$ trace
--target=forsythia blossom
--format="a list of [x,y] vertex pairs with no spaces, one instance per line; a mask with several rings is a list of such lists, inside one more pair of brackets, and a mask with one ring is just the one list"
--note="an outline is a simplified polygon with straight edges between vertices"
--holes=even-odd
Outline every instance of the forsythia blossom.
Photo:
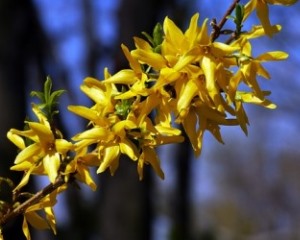
[[[28,130],[21,131],[16,129],[11,129],[6,136],[21,150],[15,160],[15,165],[11,168],[12,170],[23,171],[26,173],[17,188],[18,189],[27,184],[30,174],[48,175],[50,181],[53,183],[58,175],[58,171],[62,162],[66,157],[68,152],[73,148],[73,144],[65,139],[56,139],[49,122],[37,106],[33,105],[33,111],[40,122],[35,122],[27,121]],[[27,146],[26,142],[30,142]]]
[[276,27],[272,25],[271,24],[269,18],[269,6],[267,5],[283,5],[288,6],[293,4],[297,2],[299,0],[251,0],[246,4],[245,9],[245,20],[249,15],[249,14],[255,10],[258,17],[265,31],[268,36],[272,36],[276,31]]
[[[120,45],[130,66],[112,75],[105,68],[104,79],[100,80],[87,76],[80,88],[94,103],[90,106],[68,106],[69,110],[88,121],[87,129],[73,136],[72,142],[65,139],[53,123],[53,117],[58,111],[53,110],[62,91],[51,92],[51,79],[46,80],[43,92],[34,92],[34,95],[41,99],[42,103],[38,105],[32,105],[32,109],[38,121],[25,121],[25,130],[11,129],[6,136],[18,147],[19,152],[11,169],[24,172],[23,178],[14,190],[14,198],[18,199],[18,194],[28,182],[32,174],[47,176],[52,186],[63,178],[62,186],[43,196],[38,203],[34,203],[24,210],[23,231],[27,239],[31,239],[28,224],[40,229],[50,228],[56,234],[56,222],[53,210],[58,194],[67,188],[68,181],[78,180],[95,190],[97,186],[90,173],[90,168],[97,167],[97,174],[109,170],[113,176],[119,165],[121,155],[125,155],[132,161],[136,163],[138,176],[142,179],[145,165],[150,165],[159,177],[164,178],[157,149],[160,145],[183,142],[186,134],[196,156],[201,154],[203,134],[208,130],[219,142],[223,142],[220,130],[222,126],[239,126],[246,134],[249,121],[244,108],[245,103],[256,104],[273,110],[277,106],[266,98],[271,92],[261,88],[259,82],[261,78],[270,79],[270,73],[263,67],[264,62],[284,60],[289,55],[280,51],[269,51],[256,56],[252,55],[252,40],[266,35],[271,36],[281,30],[281,25],[270,25],[268,4],[291,5],[297,0],[251,0],[244,6],[238,5],[236,17],[224,16],[235,20],[237,28],[228,42],[218,41],[218,35],[210,34],[208,19],[204,20],[202,24],[198,25],[199,13],[193,14],[188,27],[184,32],[167,16],[162,25],[157,24],[152,36],[145,34],[147,40],[134,36],[135,49],[130,50],[124,45]],[[248,31],[241,31],[242,24],[254,10],[262,25],[254,27]],[[37,213],[42,210],[44,212],[42,216]],[[0,225],[0,240],[2,235]],[[14,200],[17,206],[18,201]]]
[[[220,126],[225,125],[239,125],[246,133],[248,120],[243,108],[243,103],[252,103],[271,108],[276,106],[265,98],[269,92],[260,89],[257,79],[257,75],[269,78],[268,72],[262,67],[261,62],[287,59],[287,54],[282,52],[267,52],[258,57],[254,58],[251,53],[251,39],[265,35],[263,28],[257,28],[248,33],[242,34],[237,40],[227,44],[211,40],[208,30],[207,18],[200,27],[198,23],[199,14],[195,14],[192,18],[188,28],[184,33],[167,16],[163,24],[163,39],[160,45],[160,51],[153,47],[150,42],[137,37],[134,38],[136,49],[129,51],[127,47],[122,45],[123,51],[129,63],[130,68],[122,70],[111,76],[106,72],[104,81],[87,78],[81,88],[96,104],[89,108],[81,106],[74,106],[68,107],[71,111],[89,120],[92,128],[74,137],[77,148],[85,147],[91,144],[97,144],[96,150],[100,163],[98,172],[103,172],[108,166],[113,174],[118,165],[119,155],[123,153],[133,160],[139,160],[138,166],[142,166],[141,161],[149,150],[145,151],[145,143],[152,137],[151,152],[159,144],[182,141],[179,130],[174,127],[174,117],[176,123],[181,124],[189,139],[196,155],[200,154],[202,147],[202,138],[205,131],[210,131],[218,141],[222,142]],[[148,157],[146,161],[155,166],[156,172],[162,176],[157,155],[153,158]],[[249,86],[249,92],[240,91],[239,86],[242,82]],[[280,31],[280,26],[275,26],[276,31]],[[158,137],[162,139],[161,143],[157,142]],[[117,90],[122,86],[123,91]],[[142,126],[151,126],[148,129]],[[140,177],[142,171],[138,170]]]

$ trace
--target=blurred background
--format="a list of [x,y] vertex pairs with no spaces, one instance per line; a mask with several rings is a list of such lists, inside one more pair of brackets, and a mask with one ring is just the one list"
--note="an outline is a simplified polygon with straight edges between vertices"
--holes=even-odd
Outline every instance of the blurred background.
[[[208,133],[204,138],[204,146],[201,157],[195,159],[189,145],[185,144],[162,147],[160,153],[166,180],[160,180],[150,168],[146,170],[145,180],[139,182],[135,164],[123,158],[114,178],[107,173],[95,177],[99,187],[95,193],[81,185],[80,191],[73,186],[59,198],[56,208],[58,235],[54,236],[51,232],[31,231],[33,239],[116,240],[263,240],[300,239],[300,79],[300,29],[300,2],[289,8],[275,6],[270,9],[271,23],[284,25],[282,32],[273,39],[263,38],[253,50],[255,56],[267,51],[282,50],[291,54],[286,62],[265,64],[272,77],[272,81],[261,79],[263,88],[272,91],[271,99],[278,105],[277,110],[269,110],[254,106],[247,106],[250,123],[248,138],[238,127],[221,128],[225,145],[218,144]],[[232,1],[214,0],[66,0],[0,0],[0,7],[0,151],[0,175],[12,178],[17,183],[21,177],[20,173],[8,171],[16,155],[16,149],[6,138],[7,131],[12,127],[22,129],[25,116],[30,114],[30,103],[34,100],[28,97],[31,90],[40,90],[47,75],[51,75],[55,89],[67,89],[60,102],[61,111],[60,125],[69,137],[82,130],[86,124],[65,109],[70,104],[91,104],[78,88],[86,75],[102,79],[104,66],[112,73],[128,67],[120,47],[121,42],[133,49],[133,36],[141,36],[142,30],[151,33],[155,24],[167,15],[182,28],[186,28],[190,18],[196,12],[200,12],[201,21],[206,17],[220,19]],[[22,217],[5,226],[4,239],[25,239],[21,231]],[[27,190],[36,191],[46,185],[46,181],[37,178],[32,180]],[[1,187],[1,198],[9,198],[8,191]],[[255,22],[250,21],[246,26],[248,30]]]

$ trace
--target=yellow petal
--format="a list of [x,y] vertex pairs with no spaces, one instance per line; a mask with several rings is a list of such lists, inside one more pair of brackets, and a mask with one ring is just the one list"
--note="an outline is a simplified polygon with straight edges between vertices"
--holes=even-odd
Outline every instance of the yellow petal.
[[73,145],[72,143],[64,139],[56,139],[55,142],[55,146],[57,151],[62,154],[66,154],[68,151],[72,149]]
[[103,159],[97,171],[97,173],[101,173],[105,171],[112,163],[112,162],[117,161],[119,160],[120,152],[119,145],[116,146],[106,147],[104,151],[104,154]]
[[90,172],[88,168],[82,165],[80,165],[77,169],[77,173],[76,177],[78,177],[80,181],[86,184],[94,191],[96,190],[97,186],[93,180],[90,174]]
[[182,122],[184,130],[190,141],[194,150],[198,149],[199,144],[199,140],[197,137],[196,127],[197,123],[197,115],[193,108],[192,107],[188,113],[187,113],[186,117]]
[[270,37],[272,37],[272,36],[275,32],[276,34],[277,28],[276,26],[272,26],[269,19],[269,9],[267,4],[262,2],[263,1],[258,1],[257,4],[256,8],[257,12],[257,15],[260,20],[262,25],[264,29],[266,34]]
[[208,18],[204,19],[204,20],[200,29],[200,31],[197,38],[197,42],[202,45],[206,45],[210,44],[210,36],[208,32],[208,25],[207,23],[209,19]]
[[182,136],[175,136],[177,135],[167,136],[159,135],[155,137],[155,139],[154,144],[150,144],[148,145],[155,146],[174,143],[179,143],[184,141],[184,137]]
[[189,80],[185,86],[183,90],[181,96],[180,94],[179,99],[177,103],[177,109],[181,117],[185,117],[183,116],[187,114],[187,111],[186,111],[192,100],[197,94],[198,92],[198,88],[194,81],[193,80]]
[[154,94],[150,95],[149,95],[145,101],[144,101],[142,106],[141,107],[141,111],[137,121],[137,123],[139,126],[150,113],[159,103],[160,102],[160,98],[156,97],[158,96]]
[[245,21],[248,17],[254,10],[256,8],[257,2],[260,0],[251,0],[245,5],[244,12],[244,17],[243,21]]
[[36,143],[33,143],[21,151],[17,156],[14,162],[16,164],[20,163],[26,160],[33,162],[42,152],[40,144]]
[[42,124],[47,124],[49,127],[49,125],[48,121],[46,117],[38,106],[34,104],[32,104],[32,110]]
[[31,240],[31,236],[30,233],[26,219],[25,215],[23,221],[22,225],[22,229],[25,236],[27,240]]
[[46,218],[54,234],[56,234],[56,221],[54,213],[52,207],[47,207],[45,208],[44,209],[46,214]]
[[94,128],[87,130],[74,136],[72,139],[75,141],[87,139],[101,140],[101,139],[103,140],[107,139],[108,136],[111,136],[111,134],[107,129],[100,127],[94,127]]
[[211,51],[214,56],[217,57],[223,57],[232,53],[240,49],[241,48],[236,46],[232,46],[219,42],[214,42],[212,45]]
[[198,59],[201,53],[201,49],[199,47],[195,47],[193,48],[182,56],[181,56],[176,64],[173,68],[174,70],[179,71],[196,60],[197,57]]
[[118,136],[119,134],[123,135],[124,130],[127,129],[132,129],[137,128],[137,124],[134,122],[130,120],[122,120],[124,121],[120,121],[115,124],[112,129]]
[[[84,79],[83,84],[84,82],[83,86],[85,86],[89,88],[93,88],[94,87],[99,89],[103,91],[105,90],[105,86],[102,81],[100,81],[97,79],[90,77],[88,77]],[[106,68],[105,70],[107,70]]]
[[138,61],[134,58],[132,56],[128,48],[123,44],[122,43],[121,47],[123,51],[123,52],[127,59],[131,68],[133,69],[135,73],[140,74],[142,73],[141,67]]
[[198,29],[198,25],[199,13],[197,13],[193,15],[191,19],[190,24],[188,28],[185,33],[185,35],[188,39],[188,40],[193,42],[197,39],[195,39],[197,36]]
[[92,153],[88,153],[81,156],[77,157],[81,159],[79,160],[84,163],[84,165],[92,167],[97,166],[99,166],[100,160],[97,155],[98,154]]
[[122,142],[119,143],[121,153],[126,154],[129,158],[133,160],[137,160],[138,158],[138,150],[136,146],[129,140],[125,139],[123,139]]
[[144,160],[144,154],[142,153],[139,158],[138,161],[137,167],[137,171],[139,176],[139,180],[142,180],[143,178],[143,170],[145,161]]
[[181,30],[182,29],[179,29],[173,21],[167,17],[166,17],[164,21],[163,26],[166,41],[172,41],[172,42],[174,45],[175,49],[177,49],[177,50],[182,48],[182,44],[185,38]]
[[75,150],[78,151],[91,145],[97,142],[95,139],[84,139],[82,140],[81,140],[75,143],[74,146]]
[[181,130],[171,127],[165,126],[158,124],[159,125],[155,125],[155,129],[159,130],[157,131],[164,135],[171,136],[175,135],[179,135],[181,134]]
[[97,111],[94,110],[90,108],[83,106],[77,106],[69,105],[68,108],[68,110],[78,115],[91,121],[96,121],[98,117],[97,115]]
[[236,101],[236,115],[239,122],[241,128],[245,134],[246,135],[248,134],[247,125],[249,125],[249,121],[246,113],[244,109],[241,101]]
[[[28,182],[31,174],[34,169],[34,166],[32,166],[23,176],[20,182],[16,187],[14,190],[14,191],[18,191],[19,190],[26,185],[27,185]],[[16,170],[14,169],[10,168],[13,170]]]
[[167,62],[163,57],[163,56],[159,54],[152,51],[148,51],[140,49],[136,49],[131,52],[133,57],[137,59],[139,62],[148,64],[150,66],[157,70],[167,67]]
[[289,55],[285,52],[279,51],[272,51],[274,52],[269,52],[262,54],[255,59],[262,62],[267,61],[276,61],[283,60],[287,59]]
[[211,92],[215,91],[215,78],[216,64],[210,57],[204,56],[201,62],[201,67],[204,73],[206,80],[206,87],[209,92]]
[[107,83],[122,84],[132,84],[136,82],[136,74],[133,70],[129,69],[124,69],[111,76],[110,78],[103,80],[103,83]]
[[13,131],[9,131],[7,134],[7,138],[15,144],[18,148],[23,149],[26,147],[24,141],[24,139],[18,135],[13,133]]
[[142,154],[144,155],[144,161],[150,163],[156,173],[160,178],[164,179],[164,174],[160,166],[160,161],[157,154],[156,153],[154,149],[149,147],[145,147]]
[[54,140],[54,137],[52,132],[50,128],[50,126],[47,126],[40,123],[33,122],[29,122],[28,124],[29,126],[35,133],[39,138],[40,140],[45,141],[50,141]]
[[58,153],[56,153],[52,155],[47,154],[43,159],[43,164],[46,172],[48,176],[51,183],[54,183],[58,174],[58,172],[60,165],[60,157]]
[[86,85],[81,85],[80,88],[85,94],[95,102],[98,103],[103,103],[103,104],[108,101],[107,100],[105,94],[106,89],[104,87],[100,88],[96,87],[97,86],[92,86],[90,87]]
[[35,212],[26,212],[25,215],[26,220],[35,228],[41,230],[45,229],[49,229],[49,225],[47,223],[45,219],[44,219],[39,215]]
[[[242,102],[255,104],[263,106],[270,109],[275,109],[276,107],[276,105],[268,100],[266,99],[261,99],[256,96],[252,93],[239,92],[238,95],[239,98]],[[265,91],[264,94],[266,93]]]
[[147,50],[151,51],[152,49],[151,45],[146,41],[144,39],[137,37],[132,38],[134,39],[134,41],[136,48],[140,49]]
[[26,170],[30,169],[30,167],[34,166],[34,163],[28,161],[24,161],[22,162],[17,164],[11,167],[10,170],[19,171],[28,171]]
[[279,5],[283,5],[288,6],[293,4],[297,2],[299,0],[268,0],[266,1],[270,4]]
[[22,136],[28,138],[29,138],[34,141],[38,141],[38,139],[35,133],[32,129],[21,131],[13,128],[9,130],[11,131],[10,132],[14,135],[16,135],[14,134]]
[[156,83],[153,87],[153,90],[159,90],[164,86],[176,81],[177,80],[182,76],[182,74],[175,70],[171,68],[163,68],[160,72],[159,78],[158,79]]

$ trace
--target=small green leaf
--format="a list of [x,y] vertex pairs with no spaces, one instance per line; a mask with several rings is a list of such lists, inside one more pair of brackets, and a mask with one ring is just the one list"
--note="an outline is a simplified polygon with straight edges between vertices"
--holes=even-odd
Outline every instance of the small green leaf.
[[227,19],[232,19],[236,26],[236,28],[235,32],[238,37],[241,34],[243,25],[242,25],[244,17],[244,5],[240,4],[236,4],[235,9],[235,16],[227,16]]
[[44,90],[45,102],[49,102],[48,101],[50,97],[52,86],[52,81],[50,77],[48,75],[47,78],[44,84]]
[[58,103],[58,99],[65,91],[66,90],[61,90],[53,91],[52,93],[52,81],[51,79],[48,75],[47,78],[44,84],[44,90],[43,92],[37,91],[32,91],[30,95],[34,97],[38,97],[40,101],[37,105],[43,112],[49,121],[51,121],[54,115],[58,113],[58,110],[55,110],[56,106]]
[[41,101],[44,101],[44,93],[42,92],[36,91],[32,91],[30,94],[30,96],[34,97],[38,97]]
[[153,33],[153,40],[154,44],[153,44],[154,46],[153,47],[155,48],[160,45],[163,41],[163,35],[164,37],[163,29],[162,25],[159,23],[157,23],[154,28]]
[[235,10],[236,18],[237,22],[241,24],[243,20],[244,16],[244,5],[238,4],[237,4],[235,8]]
[[154,41],[152,37],[146,32],[142,32],[142,33],[151,44],[152,45],[154,45]]
[[153,31],[152,36],[145,32],[143,32],[141,33],[145,36],[152,46],[153,51],[157,53],[160,53],[161,51],[161,45],[163,41],[164,36],[163,29],[162,25],[159,23],[157,23],[154,28]]

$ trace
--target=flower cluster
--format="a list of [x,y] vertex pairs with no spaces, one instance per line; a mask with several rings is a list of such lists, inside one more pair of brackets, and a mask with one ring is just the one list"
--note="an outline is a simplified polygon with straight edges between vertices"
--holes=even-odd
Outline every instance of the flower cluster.
[[[77,134],[68,142],[54,124],[53,116],[59,112],[53,110],[62,91],[51,92],[51,79],[45,81],[44,92],[32,92],[41,100],[41,104],[33,104],[32,109],[38,121],[26,121],[24,130],[11,129],[6,135],[20,150],[11,169],[24,172],[24,176],[14,190],[15,211],[24,213],[23,230],[26,238],[30,239],[28,223],[39,229],[50,228],[55,233],[55,217],[52,209],[56,202],[56,196],[67,188],[69,181],[79,181],[89,186],[93,191],[97,188],[89,170],[96,166],[98,174],[108,170],[113,176],[118,168],[121,154],[136,162],[139,179],[143,179],[143,172],[145,165],[150,165],[159,177],[164,178],[156,148],[164,144],[183,142],[186,135],[196,156],[200,156],[204,132],[209,131],[219,142],[223,142],[220,130],[222,126],[239,126],[247,134],[248,117],[244,109],[244,103],[253,103],[273,110],[276,106],[266,98],[270,92],[260,88],[259,78],[269,79],[270,75],[263,66],[263,62],[283,60],[289,56],[284,52],[278,51],[265,52],[258,56],[252,55],[252,39],[272,35],[280,31],[281,25],[271,25],[268,15],[268,4],[291,5],[297,0],[251,0],[244,6],[235,3],[235,16],[226,15],[223,19],[233,19],[237,29],[224,31],[232,35],[227,41],[219,41],[218,37],[222,32],[222,26],[212,22],[213,29],[209,29],[208,18],[198,25],[199,13],[193,15],[185,32],[181,31],[170,18],[166,17],[162,25],[157,24],[152,35],[144,34],[147,40],[134,36],[135,49],[129,50],[125,45],[121,46],[129,65],[128,69],[123,69],[112,75],[105,68],[104,79],[100,80],[90,77],[86,78],[81,86],[81,90],[93,101],[92,106],[69,106],[68,109],[88,121],[87,129]],[[40,194],[41,198],[39,202],[33,200],[31,205],[26,203],[18,209],[18,196],[33,174],[49,176],[50,188]],[[255,9],[262,24],[247,31],[242,30],[243,23]],[[44,210],[44,219],[36,212]],[[0,225],[4,224],[0,219]]]
[[[113,175],[117,167],[120,154],[126,154],[131,160],[137,161],[139,177],[142,178],[142,170],[144,163],[150,163],[159,176],[163,176],[155,148],[162,144],[182,141],[180,124],[189,139],[196,155],[201,153],[203,135],[206,130],[210,131],[218,141],[222,142],[220,126],[225,125],[240,125],[245,132],[248,121],[247,116],[243,108],[243,103],[253,103],[275,109],[275,105],[264,97],[270,93],[260,89],[257,79],[257,74],[269,79],[269,74],[260,63],[267,61],[282,60],[288,57],[286,53],[277,51],[265,53],[257,57],[252,56],[250,39],[266,35],[262,27],[256,27],[249,32],[241,35],[229,44],[213,41],[209,35],[207,19],[199,28],[198,23],[199,14],[195,14],[191,19],[188,29],[184,33],[167,17],[163,22],[161,42],[147,41],[141,38],[134,37],[135,49],[131,51],[122,44],[122,49],[129,63],[130,68],[121,70],[112,76],[105,69],[105,79],[101,80],[87,78],[81,87],[82,91],[96,103],[91,108],[80,106],[70,106],[69,110],[89,120],[91,128],[73,137],[77,150],[96,143],[94,153],[98,155],[99,163],[98,173],[109,167]],[[240,91],[239,86],[243,83],[248,86],[248,90]]]

